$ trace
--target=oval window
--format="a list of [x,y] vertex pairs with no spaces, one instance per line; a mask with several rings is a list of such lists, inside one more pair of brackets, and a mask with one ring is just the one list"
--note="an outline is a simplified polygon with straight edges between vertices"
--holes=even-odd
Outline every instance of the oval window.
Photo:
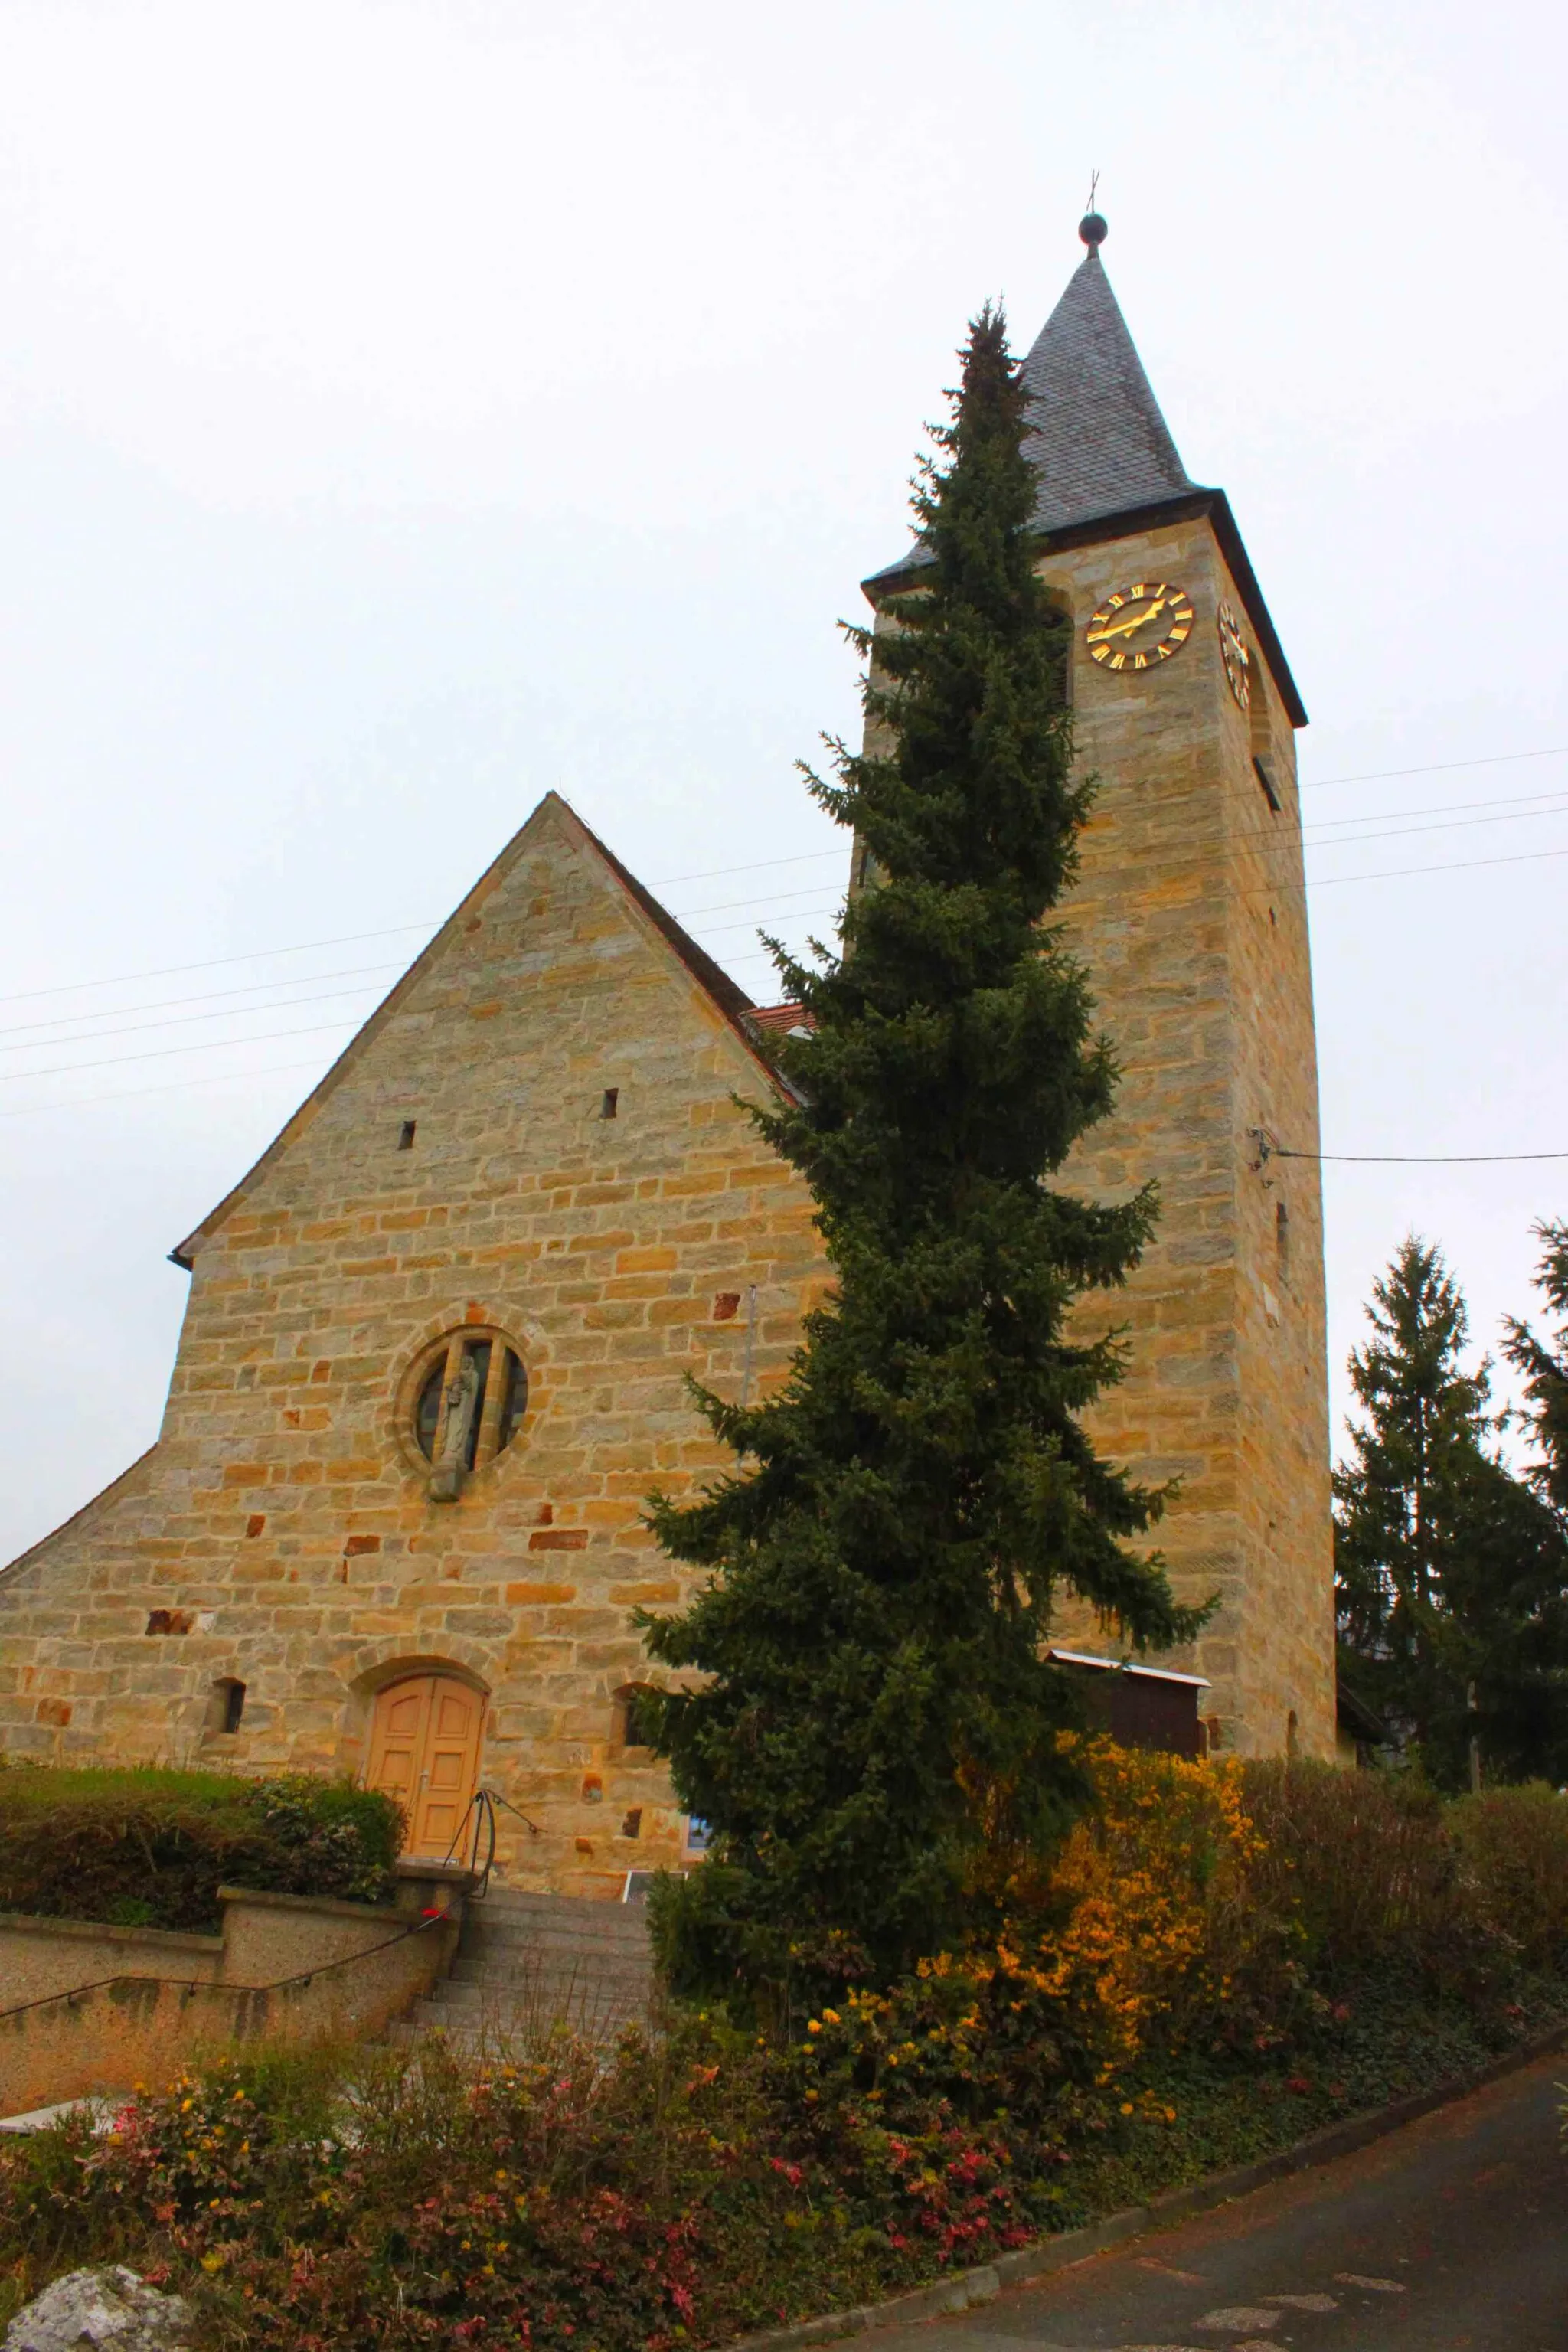
[[511,1444],[525,1416],[528,1389],[526,1370],[520,1350],[502,1332],[477,1327],[467,1327],[443,1339],[432,1349],[416,1375],[413,1394],[413,1435],[419,1451],[434,1467],[462,1475],[481,1469]]

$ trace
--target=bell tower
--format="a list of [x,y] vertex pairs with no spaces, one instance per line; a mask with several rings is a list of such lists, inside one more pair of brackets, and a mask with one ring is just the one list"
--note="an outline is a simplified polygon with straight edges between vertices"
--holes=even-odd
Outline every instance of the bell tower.
[[[1224,492],[1190,480],[1162,415],[1100,258],[1107,224],[1094,212],[1079,226],[1087,253],[1026,359],[1040,576],[1072,626],[1069,679],[1079,763],[1099,782],[1078,885],[1064,911],[1122,1071],[1113,1117],[1084,1139],[1064,1177],[1107,1200],[1158,1181],[1159,1232],[1128,1288],[1084,1314],[1124,1328],[1131,1354],[1126,1380],[1097,1409],[1091,1426],[1101,1447],[1142,1480],[1181,1482],[1155,1538],[1181,1598],[1220,1604],[1191,1651],[1156,1663],[1207,1678],[1200,1705],[1216,1752],[1334,1754],[1335,1714],[1331,1500],[1321,1186],[1315,1158],[1319,1141],[1315,1039],[1294,736],[1307,716]],[[924,555],[918,548],[864,583],[870,603],[918,585]],[[1108,1636],[1068,1607],[1058,1622],[1063,1643],[1106,1655]]]

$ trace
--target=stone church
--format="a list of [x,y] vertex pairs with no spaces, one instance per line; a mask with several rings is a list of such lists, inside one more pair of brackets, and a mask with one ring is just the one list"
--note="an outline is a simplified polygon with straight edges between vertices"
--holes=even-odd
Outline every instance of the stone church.
[[[679,1492],[720,1465],[680,1376],[754,1395],[783,1376],[805,1309],[829,1282],[804,1189],[734,1106],[771,1087],[767,1033],[790,1009],[757,1007],[553,793],[543,800],[259,1160],[174,1253],[192,1286],[160,1437],[115,1483],[0,1575],[0,1753],[70,1760],[153,1759],[355,1773],[404,1797],[414,1853],[443,1855],[480,1783],[500,1798],[500,1865],[514,1884],[603,1895],[700,1843],[637,1733],[636,1690],[649,1675],[631,1612],[680,1602],[685,1575],[653,1549],[639,1516],[652,1485]],[[1103,1310],[1130,1330],[1131,1375],[1095,1416],[1100,1444],[1142,1479],[1182,1481],[1158,1539],[1180,1593],[1220,1604],[1191,1654],[1159,1662],[1197,1675],[1212,1747],[1331,1755],[1335,1716],[1321,1197],[1314,1152],[1318,1092],[1293,735],[1306,716],[1224,492],[1188,478],[1110,287],[1090,215],[1086,255],[1028,356],[1040,574],[1071,628],[1070,685],[1081,761],[1101,782],[1068,916],[1124,1072],[1115,1118],[1090,1135],[1068,1176],[1107,1198],[1158,1178],[1163,1222],[1131,1289]],[[865,583],[870,604],[920,580],[918,548]],[[1103,1651],[1105,1634],[1068,1618],[1062,1638]]]

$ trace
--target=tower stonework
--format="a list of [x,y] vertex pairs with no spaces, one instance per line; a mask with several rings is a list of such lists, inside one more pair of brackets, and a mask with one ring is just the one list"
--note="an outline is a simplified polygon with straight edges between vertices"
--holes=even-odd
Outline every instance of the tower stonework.
[[[1215,616],[1220,604],[1246,608],[1210,517],[1195,517],[1045,558],[1040,572],[1080,613],[1098,610],[1110,589],[1173,579],[1189,591],[1197,619],[1181,657],[1142,676],[1107,675],[1089,658],[1081,623],[1073,635],[1079,757],[1100,783],[1068,919],[1122,1071],[1113,1118],[1085,1139],[1066,1174],[1111,1199],[1152,1178],[1160,1187],[1160,1225],[1142,1265],[1095,1319],[1126,1325],[1129,1373],[1092,1418],[1100,1444],[1146,1481],[1180,1483],[1156,1538],[1181,1598],[1219,1601],[1190,1659],[1212,1686],[1203,1706],[1221,1746],[1250,1752],[1334,1753],[1334,1634],[1321,1206],[1317,1160],[1272,1156],[1275,1144],[1309,1155],[1319,1149],[1316,1059],[1292,726],[1267,663],[1251,662],[1251,710],[1241,712],[1227,686]],[[1253,760],[1257,758],[1280,806],[1271,807]]]
[[[1154,1538],[1182,1599],[1218,1604],[1183,1664],[1209,1679],[1202,1706],[1215,1745],[1245,1752],[1334,1755],[1334,1643],[1321,1205],[1317,1160],[1319,1143],[1316,1053],[1293,734],[1307,719],[1224,494],[1189,480],[1098,257],[1104,223],[1085,223],[1089,252],[1026,360],[1041,578],[1070,626],[1069,679],[1079,768],[1099,781],[1078,883],[1063,911],[1122,1071],[1113,1118],[1082,1139],[1062,1179],[1106,1199],[1124,1198],[1151,1178],[1160,1186],[1160,1228],[1127,1289],[1085,1309],[1083,1327],[1126,1329],[1129,1372],[1091,1417],[1097,1440],[1142,1481],[1178,1487]],[[873,604],[920,583],[918,549],[865,583]],[[1063,1642],[1105,1654],[1108,1636],[1070,1603],[1058,1621]],[[1227,675],[1221,616],[1232,622],[1231,658],[1247,706]],[[1095,633],[1094,619],[1115,595],[1114,637]],[[1193,616],[1175,645],[1167,643],[1187,605]]]
[[[249,1173],[176,1252],[193,1284],[160,1439],[121,1479],[0,1575],[0,1754],[353,1771],[397,1788],[432,1853],[477,1781],[497,1793],[500,1864],[516,1883],[609,1895],[636,1870],[694,1850],[660,1765],[637,1739],[636,1688],[650,1677],[635,1612],[687,1600],[690,1578],[656,1553],[642,1515],[650,1486],[681,1494],[729,1465],[683,1387],[688,1372],[738,1399],[783,1379],[805,1314],[830,1283],[805,1188],[736,1108],[774,1086],[761,1013],[554,794],[548,796]],[[1221,1748],[1333,1755],[1333,1641],[1321,1225],[1316,1160],[1318,1136],[1315,1052],[1292,730],[1306,719],[1223,493],[1188,479],[1151,391],[1092,245],[1028,358],[1040,576],[1068,623],[1078,756],[1100,786],[1066,916],[1123,1072],[1113,1118],[1083,1140],[1065,1180],[1110,1199],[1158,1181],[1159,1234],[1126,1291],[1090,1304],[1084,1319],[1127,1327],[1129,1375],[1094,1415],[1100,1446],[1144,1481],[1179,1483],[1156,1539],[1183,1598],[1218,1603],[1188,1658]],[[919,549],[865,583],[874,606],[920,580]],[[1105,1636],[1067,1613],[1063,1642],[1103,1651]]]

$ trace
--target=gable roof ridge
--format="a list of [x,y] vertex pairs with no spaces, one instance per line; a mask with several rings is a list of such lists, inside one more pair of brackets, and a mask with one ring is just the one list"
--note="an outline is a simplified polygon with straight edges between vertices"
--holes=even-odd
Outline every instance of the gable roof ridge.
[[778,1091],[795,1097],[795,1090],[769,1059],[763,1046],[768,1024],[754,1002],[715,961],[563,800],[560,805],[665,940],[691,975],[722,1013],[747,1051]]
[[753,1000],[735,982],[579,815],[563,800],[561,803],[587,840],[662,935],[689,971],[736,1026],[754,1010]]
[[719,1011],[774,1087],[782,1085],[746,1024],[752,1001],[611,852],[557,791],[548,792],[370,1014],[267,1147],[214,1208],[169,1255],[170,1260],[189,1273],[195,1249],[216,1229],[258,1178],[300,1134],[432,965],[465,915],[491,893],[520,852],[524,837],[547,808],[560,813],[581,841],[593,850]]
[[764,1045],[771,1025],[764,1013],[605,845],[567,803],[560,803],[591,846],[595,850],[729,1023],[748,1053],[777,1091],[797,1101],[801,1098],[796,1089],[770,1059]]

